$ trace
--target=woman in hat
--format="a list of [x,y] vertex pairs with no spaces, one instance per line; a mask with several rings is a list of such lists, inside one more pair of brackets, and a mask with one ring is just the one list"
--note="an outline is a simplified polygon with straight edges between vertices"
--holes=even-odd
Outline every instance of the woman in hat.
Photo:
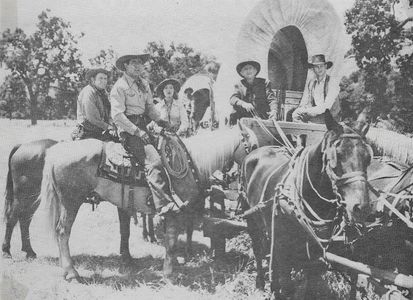
[[251,61],[244,61],[238,64],[236,68],[237,72],[242,78],[240,81],[235,84],[235,90],[230,99],[230,103],[233,107],[233,111],[230,116],[230,125],[234,125],[241,117],[252,117],[255,115],[263,119],[268,119],[268,117],[276,117],[278,114],[278,102],[271,88],[271,83],[265,79],[256,77],[260,70],[260,64],[256,61],[249,60]]
[[187,112],[182,101],[178,99],[178,95],[180,88],[180,84],[177,80],[173,79],[166,79],[159,84],[156,88],[156,93],[161,100],[156,106],[156,107],[160,113],[162,119],[169,123],[169,130],[173,131],[179,135],[185,135],[187,132],[189,124]]
[[335,101],[335,97],[328,97],[330,76],[326,73],[334,64],[330,61],[326,61],[325,55],[321,54],[316,55],[312,56],[309,62],[309,67],[314,73],[315,77],[309,81],[304,92],[304,95],[298,108],[292,114],[293,121],[297,122],[301,122],[324,123],[324,113],[326,109],[332,110],[333,117],[337,115],[339,110],[338,101]]
[[83,88],[78,97],[77,106],[77,119],[78,123],[76,128],[71,137],[75,140],[89,138],[94,138],[102,140],[106,140],[111,137],[107,134],[109,130],[113,131],[110,119],[110,104],[106,90],[109,72],[102,68],[97,68],[88,70],[85,77],[88,82],[87,86]]

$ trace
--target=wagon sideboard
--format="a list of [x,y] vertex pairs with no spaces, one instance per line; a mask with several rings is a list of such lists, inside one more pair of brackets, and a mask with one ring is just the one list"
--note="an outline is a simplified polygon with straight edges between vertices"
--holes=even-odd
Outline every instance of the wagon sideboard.
[[[277,121],[277,123],[282,129],[286,135],[297,136],[304,136],[306,141],[306,146],[312,145],[320,141],[324,135],[327,130],[325,124],[298,123],[293,122]],[[264,130],[256,119],[248,118],[241,119],[241,125],[251,129],[256,136],[258,143],[258,147],[259,147],[265,144],[270,144],[273,139],[268,133]],[[273,120],[261,120],[260,122],[270,131],[273,136],[278,136],[279,134]]]

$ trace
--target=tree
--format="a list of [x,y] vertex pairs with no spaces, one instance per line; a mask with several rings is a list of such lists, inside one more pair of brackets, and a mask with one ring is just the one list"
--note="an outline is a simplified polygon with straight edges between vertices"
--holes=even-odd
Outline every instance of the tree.
[[150,81],[154,87],[166,78],[173,78],[178,79],[182,85],[187,78],[203,70],[205,66],[211,63],[214,63],[219,66],[216,62],[216,58],[207,56],[195,51],[194,49],[184,44],[179,44],[176,46],[173,42],[167,47],[161,42],[150,42],[145,49],[145,52],[151,54],[151,68]]
[[[408,131],[412,131],[413,127],[409,125],[413,116],[413,107],[411,103],[413,99],[413,73],[412,69],[413,61],[412,47],[413,31],[404,27],[413,19],[397,20],[394,13],[394,7],[400,0],[356,0],[352,8],[346,12],[346,19],[345,23],[347,32],[352,35],[352,49],[349,53],[354,54],[358,67],[360,68],[365,92],[373,95],[374,101],[372,112],[374,117],[383,114],[393,113],[398,116],[398,124]],[[407,50],[408,54],[404,54]]]
[[0,88],[0,113],[2,116],[6,116],[11,119],[14,118],[22,118],[26,117],[28,112],[26,102],[27,104],[27,100],[24,83],[19,79],[9,74]]
[[31,124],[35,125],[40,114],[38,108],[39,103],[44,105],[50,99],[49,93],[52,86],[59,91],[63,92],[70,91],[76,91],[79,83],[78,75],[83,68],[80,59],[80,55],[77,45],[77,40],[84,34],[74,35],[71,31],[71,24],[58,17],[52,17],[47,14],[51,11],[47,10],[41,13],[38,17],[37,29],[31,36],[27,36],[21,29],[17,29],[13,32],[9,29],[3,32],[0,42],[0,62],[4,64],[7,68],[11,70],[13,75],[24,83],[28,96],[30,106]]
[[[120,76],[122,76],[122,72],[116,68],[115,64],[118,57],[117,53],[111,48],[105,50],[101,50],[98,55],[93,58],[89,59],[89,61],[92,67],[99,67],[109,71],[110,73],[110,81],[108,85],[108,89],[110,90],[111,86],[115,83]],[[84,84],[88,84],[85,81]]]

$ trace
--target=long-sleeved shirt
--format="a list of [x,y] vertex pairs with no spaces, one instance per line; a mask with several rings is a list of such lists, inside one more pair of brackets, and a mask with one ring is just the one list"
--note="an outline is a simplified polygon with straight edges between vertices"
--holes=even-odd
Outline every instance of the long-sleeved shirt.
[[313,113],[317,115],[324,113],[326,109],[331,109],[333,105],[335,100],[334,98],[328,99],[327,96],[328,94],[330,77],[327,74],[323,79],[319,81],[315,79],[310,80],[307,85],[302,99],[299,106],[308,108],[306,110]]
[[124,73],[124,74],[114,85],[110,94],[111,110],[111,114],[114,122],[121,132],[125,131],[133,135],[137,130],[137,126],[130,121],[126,116],[135,115],[139,115],[146,114],[152,121],[160,121],[160,115],[155,107],[149,84],[144,80],[139,84],[131,77]]
[[246,102],[253,104],[258,113],[261,118],[267,119],[270,111],[276,116],[278,112],[278,103],[275,95],[271,88],[271,84],[270,81],[263,78],[255,78],[252,84],[248,84],[246,80],[243,79],[236,83],[234,88],[234,92],[230,99],[230,104],[235,107],[241,106],[241,101]]
[[164,101],[159,102],[156,106],[160,114],[161,119],[169,122],[171,126],[177,130],[182,131],[187,131],[189,124],[187,113],[182,101],[178,99],[174,99],[169,107]]
[[78,123],[84,126],[88,130],[96,131],[96,129],[100,129],[102,131],[108,129],[110,121],[110,112],[109,105],[105,105],[101,93],[107,93],[104,91],[99,92],[94,86],[88,85],[83,88],[78,97],[77,104],[77,119]]

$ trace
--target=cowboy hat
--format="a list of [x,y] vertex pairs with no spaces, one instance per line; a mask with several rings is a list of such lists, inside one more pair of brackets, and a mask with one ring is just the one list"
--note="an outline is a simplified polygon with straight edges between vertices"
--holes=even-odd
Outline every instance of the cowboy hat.
[[125,71],[124,63],[133,59],[137,59],[141,60],[142,63],[144,63],[150,59],[150,54],[140,54],[136,55],[124,55],[120,57],[117,59],[115,64],[118,69],[122,71]]
[[163,90],[167,84],[172,84],[174,88],[176,94],[179,93],[181,86],[178,80],[171,78],[170,79],[166,79],[161,82],[156,88],[156,93],[158,97],[164,96],[163,95]]
[[330,61],[326,61],[325,57],[326,56],[322,54],[319,54],[312,56],[310,61],[309,64],[309,68],[311,68],[315,66],[316,65],[326,64],[327,69],[331,68],[333,64],[334,63]]
[[244,66],[249,65],[253,66],[257,71],[256,76],[260,71],[261,67],[259,63],[256,61],[251,60],[247,61],[244,61],[238,64],[236,68],[237,71],[240,76],[243,77],[241,74],[241,71]]
[[85,79],[88,81],[90,81],[91,78],[96,76],[97,74],[102,73],[108,76],[109,76],[110,72],[102,68],[92,68],[94,69],[90,69],[86,72]]

